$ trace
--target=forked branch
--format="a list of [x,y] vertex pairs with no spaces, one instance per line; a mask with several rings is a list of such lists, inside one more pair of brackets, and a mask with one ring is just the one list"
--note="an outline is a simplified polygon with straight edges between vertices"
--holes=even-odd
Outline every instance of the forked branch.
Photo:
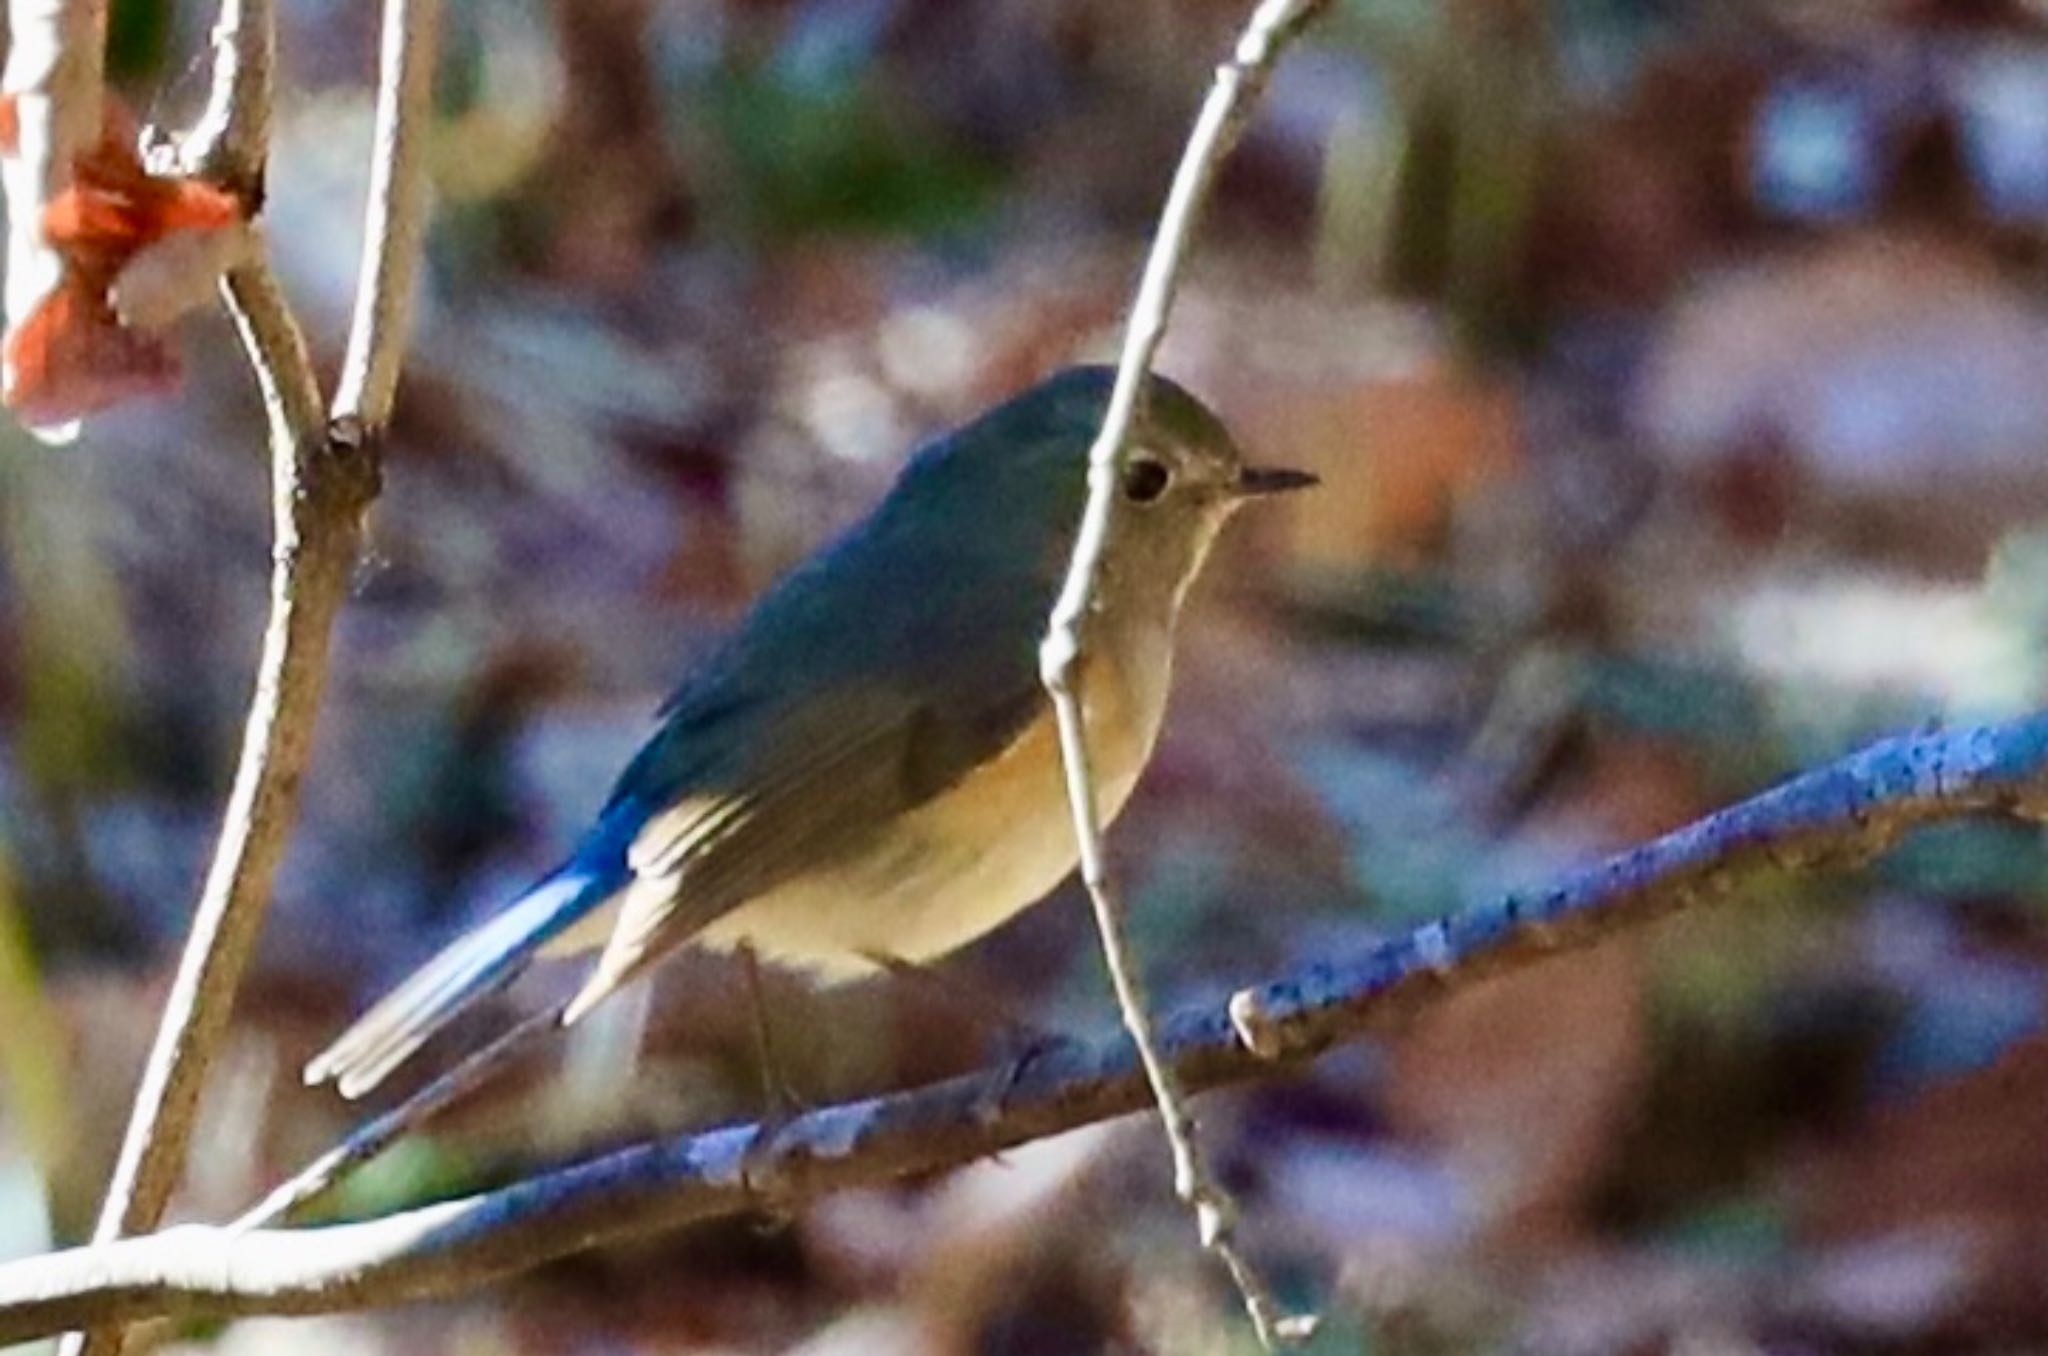
[[[416,124],[424,118],[438,0],[387,0],[369,225],[348,372],[353,375],[330,427],[302,334],[262,251],[228,275],[222,288],[261,389],[269,426],[275,542],[269,616],[244,738],[223,827],[93,1238],[99,1244],[156,1226],[183,1171],[197,1101],[256,941],[292,822],[323,690],[333,621],[346,595],[365,512],[379,490],[378,436],[389,414],[420,234],[424,190]],[[276,27],[272,0],[225,0],[215,35],[214,90],[189,150],[193,162],[245,196],[259,191],[267,145]],[[121,1347],[118,1327],[87,1334],[82,1350],[110,1354]]]

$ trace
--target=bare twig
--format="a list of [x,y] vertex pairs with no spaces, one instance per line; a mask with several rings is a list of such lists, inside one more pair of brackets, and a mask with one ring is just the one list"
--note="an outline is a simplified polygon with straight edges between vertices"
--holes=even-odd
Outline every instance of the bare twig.
[[372,177],[366,206],[365,251],[346,354],[333,405],[333,418],[343,438],[375,433],[388,423],[407,335],[429,191],[426,173],[426,139],[438,34],[439,0],[384,0],[379,92],[373,135]]
[[[411,53],[393,53],[394,43],[416,42],[419,61],[431,64],[435,0],[388,0],[377,154],[348,386],[331,437],[303,337],[263,255],[230,273],[223,287],[263,393],[270,431],[275,542],[269,619],[240,760],[218,844],[94,1235],[97,1244],[156,1226],[181,1174],[197,1100],[268,906],[272,881],[293,817],[324,682],[333,619],[346,594],[365,512],[380,488],[375,434],[388,417],[420,227],[422,161],[408,125],[423,115],[426,80]],[[225,0],[215,39],[215,83],[194,156],[244,190],[261,185],[274,63],[275,15],[269,0]],[[96,1330],[69,1351],[117,1353],[119,1329]]]
[[253,218],[261,209],[274,94],[275,27],[271,0],[221,0],[212,37],[214,64],[207,105],[190,129],[171,146],[166,160],[151,156],[152,172],[189,174],[229,188],[241,198]]
[[1193,230],[1219,167],[1241,133],[1266,79],[1285,48],[1323,6],[1326,0],[1260,0],[1229,60],[1219,66],[1176,172],[1129,317],[1114,386],[1101,430],[1090,450],[1089,498],[1073,558],[1041,649],[1041,675],[1054,703],[1082,874],[1123,1018],[1144,1065],[1173,1155],[1176,1191],[1194,1212],[1202,1244],[1229,1269],[1264,1348],[1308,1334],[1313,1320],[1282,1317],[1269,1292],[1233,1244],[1233,1203],[1204,1165],[1194,1123],[1168,1063],[1154,1050],[1143,983],[1125,938],[1122,908],[1109,876],[1078,688],[1078,672],[1085,661],[1100,565],[1118,507],[1115,490],[1140,391],[1166,327]]
[[[1150,1088],[1130,1041],[1071,1043],[1044,1052],[1017,1072],[1008,1098],[991,1109],[988,1070],[899,1094],[821,1108],[798,1117],[757,1148],[758,1126],[744,1125],[632,1147],[497,1190],[351,1226],[249,1232],[198,1226],[0,1265],[0,1345],[86,1322],[177,1316],[335,1311],[457,1291],[609,1240],[763,1206],[782,1209],[830,1190],[962,1164],[1005,1148],[1146,1107]],[[1442,920],[1354,959],[1325,961],[1247,991],[1252,997],[1179,1013],[1160,1024],[1161,1049],[1189,1088],[1205,1089],[1298,1066],[1337,1041],[1396,1024],[1469,984],[1641,926],[1674,910],[1728,894],[1744,872],[1760,867],[1806,870],[1859,864],[1914,826],[1978,815],[2048,818],[2048,713],[2008,723],[1891,739],[1541,889],[1516,894]],[[1256,1013],[1260,1051],[1251,1050],[1232,1022]]]
[[[266,910],[274,871],[287,839],[324,682],[331,623],[347,590],[363,514],[379,483],[374,462],[354,449],[329,444],[318,418],[318,395],[302,340],[266,265],[259,261],[230,275],[227,284],[231,306],[264,390],[271,428],[276,542],[270,613],[242,750],[219,841],[93,1238],[100,1242],[154,1227],[180,1177],[197,1100]],[[86,1352],[119,1350],[118,1333],[106,1332],[84,1346]]]
[[[320,393],[304,335],[271,268],[266,248],[253,261],[230,273],[224,283],[224,297],[258,381],[268,424],[268,437],[274,455],[282,448],[297,448],[309,462],[324,440],[325,422]],[[361,487],[362,492],[374,495],[375,485]],[[277,554],[282,558],[284,543],[280,537]],[[274,486],[274,499],[282,487]]]

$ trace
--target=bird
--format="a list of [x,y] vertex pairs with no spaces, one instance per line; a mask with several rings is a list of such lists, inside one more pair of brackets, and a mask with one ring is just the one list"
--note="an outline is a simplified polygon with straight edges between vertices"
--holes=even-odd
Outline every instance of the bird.
[[[567,1026],[679,946],[746,952],[830,986],[900,965],[921,966],[983,935],[1052,891],[1078,862],[1052,706],[1039,677],[1038,648],[1069,565],[1088,492],[1089,450],[1102,425],[1116,375],[1107,367],[1067,367],[920,448],[870,514],[770,587],[658,709],[656,726],[565,861],[426,962],[305,1066],[304,1079],[354,1099],[371,1090],[449,1021],[544,957],[598,954],[558,1017]],[[1102,565],[1079,693],[1103,823],[1121,812],[1155,744],[1166,704],[1176,623],[1189,588],[1224,523],[1247,501],[1315,484],[1307,472],[1248,466],[1222,420],[1180,384],[1156,373],[1144,377]]]

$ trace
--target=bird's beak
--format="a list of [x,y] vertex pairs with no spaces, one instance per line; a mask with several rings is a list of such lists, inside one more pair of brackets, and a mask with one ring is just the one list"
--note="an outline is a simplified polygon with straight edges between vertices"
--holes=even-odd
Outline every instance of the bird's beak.
[[1313,487],[1320,483],[1319,477],[1311,473],[1294,469],[1261,467],[1244,467],[1240,472],[1235,487],[1238,496],[1247,498],[1289,493]]

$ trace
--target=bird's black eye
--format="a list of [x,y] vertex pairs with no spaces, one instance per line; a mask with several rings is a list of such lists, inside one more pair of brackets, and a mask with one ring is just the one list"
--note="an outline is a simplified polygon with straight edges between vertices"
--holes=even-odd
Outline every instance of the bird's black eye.
[[1124,470],[1122,485],[1125,496],[1134,503],[1147,504],[1155,501],[1168,489],[1172,475],[1165,463],[1153,457],[1141,455],[1132,458]]

